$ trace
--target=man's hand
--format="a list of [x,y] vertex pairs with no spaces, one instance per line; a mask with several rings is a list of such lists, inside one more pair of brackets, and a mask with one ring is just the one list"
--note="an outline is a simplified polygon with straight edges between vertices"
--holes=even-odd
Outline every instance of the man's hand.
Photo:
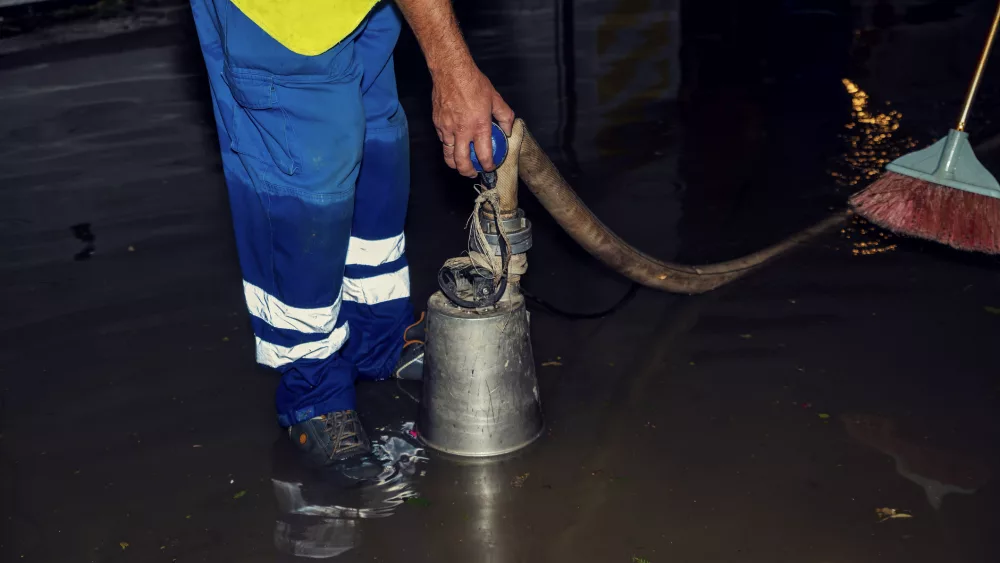
[[491,122],[494,117],[506,134],[511,134],[515,114],[475,64],[462,37],[449,0],[395,0],[414,32],[424,54],[433,80],[433,120],[443,147],[445,162],[465,176],[476,177],[476,172],[471,163],[469,144],[474,141],[478,159],[484,170],[492,171],[495,167],[492,161]]
[[510,136],[514,119],[514,113],[497,92],[489,80],[473,64],[465,68],[453,70],[434,78],[433,98],[433,119],[439,138],[443,144],[444,159],[450,168],[457,169],[463,176],[474,177],[478,174],[473,167],[470,155],[470,142],[474,142],[477,157],[484,170],[491,171],[495,168],[492,158],[492,143],[491,118],[495,118],[505,133]]

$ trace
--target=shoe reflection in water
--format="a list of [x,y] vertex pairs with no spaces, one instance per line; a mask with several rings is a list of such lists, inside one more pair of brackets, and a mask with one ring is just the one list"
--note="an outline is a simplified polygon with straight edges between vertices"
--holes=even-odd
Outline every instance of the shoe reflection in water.
[[344,480],[321,470],[303,468],[284,440],[276,444],[272,482],[278,510],[274,533],[275,547],[281,552],[298,557],[311,558],[333,558],[358,546],[361,520],[390,517],[397,507],[418,494],[412,483],[419,462],[426,460],[423,450],[395,431],[392,436],[382,435],[373,440],[373,450],[384,465],[380,475],[372,480],[348,487],[343,486]]
[[[310,558],[329,558],[337,556],[355,547],[357,540],[357,516],[347,516],[348,510],[333,506],[311,506],[304,500],[301,483],[291,483],[273,479],[272,481],[278,505],[279,515],[275,525],[274,538],[275,547],[280,551],[294,556]],[[332,516],[339,508],[344,516]]]

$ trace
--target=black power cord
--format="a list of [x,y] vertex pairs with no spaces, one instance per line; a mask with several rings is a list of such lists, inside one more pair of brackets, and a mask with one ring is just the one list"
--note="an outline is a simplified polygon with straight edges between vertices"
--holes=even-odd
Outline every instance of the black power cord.
[[528,301],[532,303],[553,315],[573,320],[587,320],[600,319],[608,316],[618,311],[630,302],[635,296],[641,286],[637,283],[633,283],[623,297],[618,300],[613,306],[603,311],[592,313],[579,313],[566,311],[552,305],[543,299],[536,296],[522,286],[520,287],[520,291]]

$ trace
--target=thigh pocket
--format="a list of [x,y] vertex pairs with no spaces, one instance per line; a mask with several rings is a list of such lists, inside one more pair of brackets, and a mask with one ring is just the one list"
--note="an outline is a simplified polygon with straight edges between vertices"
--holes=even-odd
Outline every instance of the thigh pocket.
[[293,175],[301,168],[295,157],[294,136],[287,113],[279,103],[273,75],[233,71],[227,68],[223,74],[237,104],[234,108],[231,147],[234,151],[274,165],[278,170],[287,175]]

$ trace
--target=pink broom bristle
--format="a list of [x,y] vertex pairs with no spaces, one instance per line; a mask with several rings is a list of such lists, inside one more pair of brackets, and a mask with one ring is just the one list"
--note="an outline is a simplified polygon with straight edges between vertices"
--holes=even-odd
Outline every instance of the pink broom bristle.
[[862,191],[851,197],[850,203],[857,213],[876,225],[897,233],[935,241],[962,250],[983,252],[990,254],[1000,254],[1000,199],[948,187],[893,172],[887,172],[878,180]]

